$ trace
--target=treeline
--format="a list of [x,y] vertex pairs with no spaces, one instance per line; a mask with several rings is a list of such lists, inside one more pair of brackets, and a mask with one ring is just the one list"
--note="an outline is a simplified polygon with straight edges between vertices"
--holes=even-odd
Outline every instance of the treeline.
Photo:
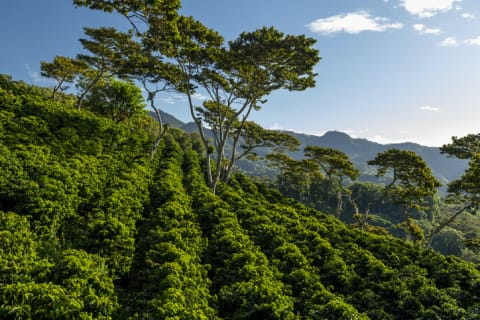
[[345,225],[338,220],[285,197],[278,191],[242,175],[232,175],[229,184],[220,183],[214,194],[205,177],[205,160],[194,149],[202,150],[190,136],[178,130],[169,130],[160,141],[154,157],[149,153],[158,136],[158,124],[143,114],[119,120],[75,108],[75,99],[62,95],[61,101],[51,101],[51,91],[13,81],[7,76],[0,76],[0,318],[7,319],[413,319],[478,319],[480,300],[480,271],[473,265],[453,257],[446,257],[390,237],[375,235]]
[[433,248],[447,254],[454,254],[477,262],[478,241],[476,223],[479,210],[480,181],[477,173],[479,168],[478,155],[480,151],[478,147],[479,135],[472,134],[462,138],[453,137],[452,143],[442,146],[441,152],[453,157],[470,160],[468,168],[462,176],[447,184],[445,193],[438,191],[441,184],[434,176],[424,160],[412,151],[388,149],[366,163],[374,169],[380,182],[376,183],[357,181],[360,173],[348,156],[339,150],[316,146],[305,146],[303,159],[296,160],[284,152],[273,152],[265,156],[266,164],[275,170],[277,176],[261,179],[266,183],[278,188],[283,194],[316,209],[333,215],[345,222],[366,231],[383,234],[390,234],[410,241],[418,246]]

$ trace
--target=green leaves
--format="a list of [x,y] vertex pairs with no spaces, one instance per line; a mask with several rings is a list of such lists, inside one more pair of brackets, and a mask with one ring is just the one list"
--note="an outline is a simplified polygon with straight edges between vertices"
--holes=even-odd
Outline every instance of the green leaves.
[[244,87],[244,93],[258,98],[267,95],[272,91],[283,88],[294,91],[301,91],[315,85],[313,66],[320,61],[318,50],[312,48],[316,41],[303,35],[298,36],[286,35],[272,27],[264,27],[251,32],[243,32],[236,40],[229,42],[231,70],[240,79],[244,79],[240,82]]
[[368,161],[368,164],[378,166],[377,176],[385,176],[387,172],[392,174],[391,182],[386,185],[384,190],[385,194],[391,197],[395,203],[400,204],[404,210],[406,229],[413,236],[418,244],[424,239],[423,235],[423,231],[409,216],[409,209],[422,210],[428,208],[427,198],[434,196],[441,184],[433,175],[430,169],[426,164],[424,160],[413,152],[394,149],[389,149],[382,153],[379,153],[375,159]]
[[347,155],[340,151],[330,148],[326,148],[315,146],[308,146],[304,149],[304,153],[306,157],[311,159],[317,163],[321,169],[323,174],[331,179],[335,176],[342,180],[342,177],[347,177],[352,180],[356,180],[360,174],[359,170],[355,168],[353,164],[349,159]]
[[469,210],[473,213],[477,212],[480,208],[480,152],[472,156],[469,162],[469,166],[465,172],[460,179],[451,182],[448,186],[448,192],[455,195],[461,199],[465,203]]
[[[474,266],[454,258],[419,249],[393,238],[371,235],[349,227],[337,220],[284,197],[278,192],[243,175],[232,176],[231,185],[222,184],[215,196],[205,182],[200,156],[190,149],[193,144],[188,135],[177,130],[170,130],[159,143],[157,155],[150,161],[147,149],[152,140],[150,122],[141,116],[118,122],[50,100],[47,92],[0,77],[0,88],[9,92],[8,104],[0,114],[0,319],[217,319],[398,319],[457,319],[476,315],[480,274]],[[306,186],[322,172],[323,177],[341,175],[352,177],[348,160],[335,150],[308,148],[309,159],[297,161],[280,152],[267,157],[282,170],[283,187],[289,185],[291,193],[307,192]],[[260,144],[272,146],[280,142],[282,148],[295,147],[296,141],[286,136],[267,131],[245,120],[242,145],[247,148]],[[466,195],[474,190],[480,159],[475,155],[457,191]],[[381,190],[370,186],[356,186],[355,194],[365,194],[364,203],[380,198]],[[416,170],[408,171],[405,165],[407,184],[397,179],[392,187],[423,186],[415,183]],[[422,232],[416,222],[408,218],[405,224],[416,237]]]
[[60,56],[56,56],[52,62],[41,62],[41,74],[43,77],[52,78],[58,83],[53,89],[52,96],[52,100],[56,101],[57,92],[61,92],[69,88],[68,84],[73,83],[78,76],[87,66],[82,61],[75,59]]
[[446,153],[450,156],[456,157],[460,159],[470,159],[476,154],[480,153],[480,134],[471,134],[460,138],[456,137],[452,137],[452,143],[444,145],[440,148],[442,153]]
[[374,160],[368,161],[368,164],[378,166],[377,176],[384,176],[389,170],[393,176],[391,181],[386,187],[386,191],[391,193],[395,197],[396,201],[407,207],[415,205],[416,201],[420,201],[427,196],[433,196],[438,188],[441,184],[432,174],[430,169],[423,160],[413,152],[409,151],[403,151],[395,149],[390,149],[382,153],[378,154]]
[[116,122],[122,121],[145,114],[143,97],[139,88],[134,84],[113,79],[110,79],[105,82],[94,87],[87,97],[85,103],[87,108],[99,114],[109,118]]

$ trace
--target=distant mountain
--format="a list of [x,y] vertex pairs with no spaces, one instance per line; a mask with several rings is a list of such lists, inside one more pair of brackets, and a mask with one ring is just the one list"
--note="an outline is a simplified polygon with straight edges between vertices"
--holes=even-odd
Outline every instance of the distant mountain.
[[[348,134],[337,131],[330,131],[321,136],[311,135],[287,131],[301,141],[300,151],[291,154],[292,157],[299,159],[303,157],[303,148],[310,145],[333,148],[341,151],[348,155],[362,174],[361,180],[368,181],[376,181],[375,172],[374,168],[367,165],[367,161],[375,158],[377,154],[388,149],[394,148],[413,151],[423,158],[431,169],[436,177],[444,184],[460,177],[467,167],[468,161],[450,158],[445,155],[441,154],[439,148],[435,147],[429,147],[410,142],[391,144],[381,144],[360,138],[352,138]],[[196,125],[192,122],[184,123],[173,116],[167,113],[162,112],[163,121],[174,127],[176,127],[190,133],[197,130]],[[253,170],[257,173],[270,171],[258,164],[254,165],[248,161],[242,161],[239,167],[248,172]],[[269,150],[259,150],[258,154],[265,154]]]
[[[343,132],[331,131],[326,133],[322,136],[318,136],[289,132],[291,134],[301,141],[300,151],[307,145],[311,145],[334,148],[346,153],[350,158],[361,171],[364,179],[368,179],[368,176],[374,174],[374,170],[367,165],[367,161],[375,158],[377,154],[391,148],[413,151],[423,158],[432,170],[435,176],[444,183],[458,178],[462,175],[468,164],[467,161],[454,158],[450,158],[440,152],[439,148],[422,146],[415,143],[380,144],[365,139],[353,138]],[[293,155],[299,158],[303,156],[302,150]]]
[[[160,112],[161,116],[164,124],[168,124],[169,126],[177,128],[181,128],[184,124],[181,120],[178,119],[174,116],[165,112],[161,111]],[[156,119],[156,117],[155,112],[151,111],[149,111],[149,115]]]

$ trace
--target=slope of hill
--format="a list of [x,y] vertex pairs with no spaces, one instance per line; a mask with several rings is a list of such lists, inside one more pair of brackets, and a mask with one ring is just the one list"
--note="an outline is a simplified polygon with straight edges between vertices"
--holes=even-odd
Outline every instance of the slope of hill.
[[[182,121],[178,119],[174,116],[168,113],[164,112],[160,110],[160,114],[162,118],[163,123],[167,124],[171,127],[177,128],[181,128],[184,124]],[[149,111],[149,115],[155,119],[156,119],[156,117],[155,112],[151,111]]]
[[237,175],[229,186],[221,185],[217,196],[206,186],[202,171],[202,161],[183,132],[173,129],[164,137],[154,159],[149,152],[155,137],[149,134],[154,124],[150,118],[140,118],[118,123],[83,110],[76,110],[72,104],[49,101],[50,91],[11,81],[8,77],[0,76],[0,259],[0,319],[332,319],[478,319],[480,303],[480,272],[473,264],[414,247],[397,239],[369,234],[348,227],[338,220],[283,197],[277,191],[252,182],[247,176]]

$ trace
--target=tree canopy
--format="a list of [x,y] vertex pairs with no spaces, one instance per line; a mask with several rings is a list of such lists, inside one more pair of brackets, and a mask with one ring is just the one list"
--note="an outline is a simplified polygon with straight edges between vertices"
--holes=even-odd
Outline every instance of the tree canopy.
[[[205,149],[214,151],[206,153],[207,179],[213,191],[221,180],[228,180],[234,164],[238,159],[236,155],[245,123],[253,110],[259,110],[266,101],[268,95],[277,90],[301,91],[314,86],[316,74],[312,71],[314,66],[319,60],[318,50],[314,48],[315,40],[304,36],[286,35],[272,27],[264,27],[252,32],[244,32],[226,45],[220,34],[191,17],[185,17],[176,12],[180,5],[179,1],[152,1],[148,3],[133,1],[73,1],[76,5],[109,12],[116,11],[126,17],[132,25],[132,48],[139,48],[132,50],[125,46],[101,55],[110,59],[116,60],[116,53],[121,51],[131,63],[120,72],[141,81],[149,95],[148,99],[152,107],[157,110],[153,103],[155,96],[161,89],[148,90],[146,85],[148,81],[154,84],[164,83],[163,89],[175,89],[186,94],[191,115],[196,125]],[[194,103],[193,96],[195,92],[205,92],[208,96],[207,101],[200,105]],[[122,35],[111,32],[109,36],[103,28],[102,34],[111,38],[104,40],[110,50],[109,44],[119,42],[111,39],[120,39]],[[83,39],[82,43],[91,51],[95,49],[97,57],[100,48]],[[225,147],[229,139],[234,140],[231,154],[225,154]],[[204,130],[206,124],[214,134],[213,145]],[[212,158],[215,162],[214,167],[210,163]],[[155,111],[160,122],[159,112]]]
[[390,172],[390,180],[385,187],[385,194],[393,198],[393,202],[403,206],[407,230],[414,236],[417,241],[423,240],[423,231],[414,223],[409,214],[409,210],[413,209],[420,210],[425,209],[428,204],[425,199],[434,196],[441,184],[432,174],[431,170],[426,164],[424,160],[413,152],[409,151],[394,149],[389,149],[382,153],[379,153],[375,159],[368,161],[368,165],[373,165],[378,167],[377,172],[377,176],[384,176]]

